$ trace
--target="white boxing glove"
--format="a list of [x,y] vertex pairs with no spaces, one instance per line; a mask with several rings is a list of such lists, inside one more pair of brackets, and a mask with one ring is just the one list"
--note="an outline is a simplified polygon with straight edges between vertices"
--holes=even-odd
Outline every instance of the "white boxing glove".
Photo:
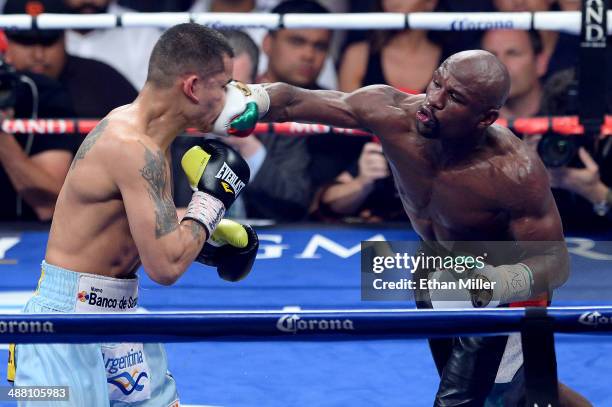
[[269,95],[261,85],[246,85],[237,81],[232,81],[226,87],[226,100],[223,109],[218,117],[213,124],[213,133],[223,136],[231,136],[246,137],[252,133],[257,123],[258,119],[264,116],[268,111],[270,104]]

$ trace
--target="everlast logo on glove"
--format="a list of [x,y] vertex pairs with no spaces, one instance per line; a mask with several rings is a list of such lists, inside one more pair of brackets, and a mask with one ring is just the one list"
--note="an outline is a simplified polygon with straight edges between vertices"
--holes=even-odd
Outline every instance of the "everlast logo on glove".
[[233,193],[236,197],[246,185],[224,161],[222,166],[219,170],[215,176],[215,178],[220,179],[226,182],[220,182],[226,192]]

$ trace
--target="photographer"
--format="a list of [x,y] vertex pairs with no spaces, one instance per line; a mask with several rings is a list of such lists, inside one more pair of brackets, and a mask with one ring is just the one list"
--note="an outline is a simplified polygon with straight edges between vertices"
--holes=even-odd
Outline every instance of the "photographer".
[[[53,213],[55,202],[69,168],[73,153],[78,145],[76,138],[52,135],[36,136],[32,134],[11,135],[0,131],[0,192],[3,198],[0,202],[0,221],[49,221]],[[74,116],[73,104],[68,92],[60,83],[48,76],[23,70],[17,70],[2,60],[0,66],[0,115],[1,119],[20,118],[46,118]],[[30,46],[38,46],[39,54],[48,54],[62,34],[57,31],[26,30],[18,33],[7,32],[7,36],[15,35],[16,38]],[[10,47],[16,40],[9,37],[9,48],[4,58],[25,60],[29,57],[18,47]],[[11,3],[11,7],[20,5],[17,3]]]
[[[63,30],[18,30],[6,29],[8,47],[3,58],[18,70],[15,77],[23,80],[13,80],[16,89],[14,110],[9,104],[1,107],[2,117],[31,118],[76,117],[97,118],[105,115],[115,107],[131,102],[136,97],[136,91],[127,80],[111,67],[101,62],[69,55],[65,49],[65,36]],[[47,135],[43,136],[23,135],[13,136],[2,134],[0,138],[0,161],[3,171],[0,177],[0,187],[3,193],[1,220],[33,220],[48,221],[52,218],[55,202],[70,166],[73,155],[83,138],[72,136]],[[65,9],[62,0],[42,0],[36,2],[36,7],[26,0],[13,0],[6,3],[3,10],[5,14],[15,14],[64,13]]]
[[[612,145],[610,137],[600,138],[590,149],[574,147],[586,138],[582,136],[571,137],[548,134],[543,136],[528,135],[524,137],[525,142],[536,149],[547,165],[554,196],[566,231],[589,231],[608,230],[612,227],[610,206],[612,198],[609,187],[612,183]],[[482,48],[495,54],[507,67],[511,78],[510,94],[505,106],[500,111],[500,116],[509,119],[527,117],[553,115],[577,115],[576,107],[570,103],[568,93],[574,77],[573,70],[555,75],[543,86],[540,80],[546,71],[548,61],[543,52],[541,37],[537,31],[496,30],[486,32],[483,36],[481,44]]]
[[[609,231],[612,227],[612,193],[610,188],[612,184],[612,136],[600,136],[592,143],[588,143],[585,136],[565,136],[566,140],[559,145],[553,136],[548,146],[538,137],[534,137],[533,142],[539,143],[539,152],[545,162],[551,157],[559,160],[560,166],[548,168],[554,195],[566,230],[574,231]],[[542,113],[550,115],[577,115],[577,103],[573,102],[569,91],[574,85],[575,70],[571,69],[554,74],[543,88]],[[608,113],[611,105],[608,101]]]
[[[77,141],[73,137],[52,135],[36,136],[32,134],[11,135],[0,131],[0,193],[3,198],[0,202],[0,221],[30,221],[34,220],[47,221],[51,219],[56,199],[68,170]],[[69,117],[74,114],[69,96],[59,83],[42,75],[16,71],[1,61],[0,68],[0,112],[2,119],[13,118],[32,118]]]

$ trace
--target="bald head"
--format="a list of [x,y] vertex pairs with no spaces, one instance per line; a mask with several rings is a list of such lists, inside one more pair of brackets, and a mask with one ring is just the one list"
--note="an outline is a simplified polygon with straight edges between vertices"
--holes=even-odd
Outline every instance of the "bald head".
[[448,70],[450,74],[463,84],[468,84],[472,91],[480,96],[484,108],[488,109],[492,108],[499,109],[505,104],[510,88],[510,76],[507,69],[501,61],[494,55],[488,51],[480,50],[470,50],[454,54],[448,58],[443,62],[442,67]]

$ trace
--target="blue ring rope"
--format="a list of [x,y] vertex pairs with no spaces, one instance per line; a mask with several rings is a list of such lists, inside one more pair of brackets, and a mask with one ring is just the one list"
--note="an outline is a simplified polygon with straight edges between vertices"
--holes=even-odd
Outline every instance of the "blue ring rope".
[[[0,314],[0,343],[85,343],[108,342],[194,342],[204,340],[231,340],[250,341],[273,340],[342,340],[408,338],[420,338],[440,336],[483,335],[503,334],[520,331],[525,317],[525,308],[502,309],[420,310],[410,309],[284,311],[211,311],[163,313],[63,314]],[[612,334],[612,307],[597,307],[552,307],[547,309],[548,316],[552,321],[554,331],[562,333],[589,333]]]

